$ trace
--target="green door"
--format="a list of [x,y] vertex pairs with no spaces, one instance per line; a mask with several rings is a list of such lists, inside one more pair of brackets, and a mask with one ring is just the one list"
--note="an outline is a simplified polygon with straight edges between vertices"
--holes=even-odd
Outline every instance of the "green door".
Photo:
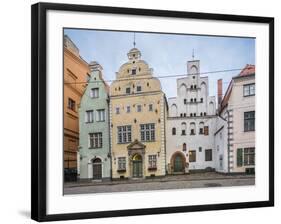
[[139,155],[135,155],[133,158],[133,177],[142,177],[142,157]]
[[183,172],[183,167],[184,169],[183,164],[182,157],[180,155],[176,155],[174,162],[174,172]]

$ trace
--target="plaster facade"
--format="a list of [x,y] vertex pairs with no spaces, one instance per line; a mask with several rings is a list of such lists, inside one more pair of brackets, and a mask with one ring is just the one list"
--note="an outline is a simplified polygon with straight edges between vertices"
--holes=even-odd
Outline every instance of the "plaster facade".
[[108,86],[103,79],[102,71],[102,67],[95,62],[91,62],[90,65],[91,71],[91,75],[81,101],[79,112],[80,138],[79,147],[80,175],[80,179],[92,179],[96,180],[105,179],[110,179],[111,177],[110,143],[109,137],[109,98],[108,93],[109,89]]
[[110,85],[110,120],[112,159],[112,178],[143,178],[153,176],[161,176],[165,175],[166,154],[165,143],[165,127],[167,112],[167,105],[165,95],[162,90],[160,82],[157,78],[153,77],[153,71],[145,61],[141,59],[141,53],[137,48],[133,48],[127,53],[129,61],[122,65],[116,75],[116,80]]
[[214,135],[216,131],[216,123],[217,121],[215,96],[209,96],[208,87],[209,89],[208,77],[200,77],[200,60],[187,61],[187,77],[177,79],[177,96],[168,99],[169,111],[167,122],[166,134],[167,138],[167,170],[169,174],[184,173],[188,173],[192,170],[213,170],[216,166],[216,159],[215,140]]

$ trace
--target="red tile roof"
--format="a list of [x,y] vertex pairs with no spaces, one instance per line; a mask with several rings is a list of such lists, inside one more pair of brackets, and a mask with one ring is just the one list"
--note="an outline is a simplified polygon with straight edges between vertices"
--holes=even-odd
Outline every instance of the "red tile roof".
[[239,74],[238,76],[242,77],[240,76],[246,76],[250,75],[255,74],[255,65],[247,64],[243,70],[242,68],[242,70]]
[[[237,76],[233,77],[234,78],[235,78],[243,77],[255,74],[255,65],[247,64],[241,71]],[[233,83],[233,78],[230,83],[222,100],[220,107],[220,112],[227,106],[228,102],[229,99],[232,91]]]

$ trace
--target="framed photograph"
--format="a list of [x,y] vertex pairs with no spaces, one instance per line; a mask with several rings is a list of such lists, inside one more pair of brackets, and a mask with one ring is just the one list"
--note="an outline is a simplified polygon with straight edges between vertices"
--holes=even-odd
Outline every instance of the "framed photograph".
[[45,3],[39,3],[32,6],[32,209],[31,215],[33,220],[46,221],[140,215],[273,206],[274,202],[274,18],[159,10]]

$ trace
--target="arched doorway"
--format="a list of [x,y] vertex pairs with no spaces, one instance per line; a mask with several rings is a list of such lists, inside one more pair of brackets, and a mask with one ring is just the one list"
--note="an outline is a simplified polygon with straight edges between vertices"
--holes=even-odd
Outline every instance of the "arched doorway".
[[133,177],[138,178],[138,177],[142,177],[143,175],[143,169],[142,160],[142,156],[138,154],[135,154],[132,159],[133,165]]
[[92,160],[93,174],[93,179],[97,180],[102,178],[102,162],[100,158],[96,158]]
[[185,171],[186,160],[184,155],[180,152],[175,152],[177,153],[174,153],[171,159],[172,168],[172,172],[175,173],[184,173]]

